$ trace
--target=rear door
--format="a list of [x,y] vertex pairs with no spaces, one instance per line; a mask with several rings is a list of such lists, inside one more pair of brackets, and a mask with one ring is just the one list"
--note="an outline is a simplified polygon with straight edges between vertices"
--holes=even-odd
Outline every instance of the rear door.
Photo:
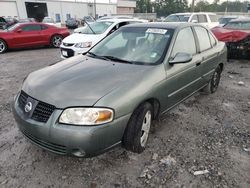
[[38,24],[31,24],[27,25],[23,25],[19,27],[15,30],[15,41],[16,47],[25,47],[41,45],[42,44],[41,31],[41,26]]
[[218,56],[220,53],[217,48],[214,47],[217,45],[217,42],[212,34],[205,28],[201,26],[194,26],[195,36],[197,39],[197,44],[199,48],[199,54],[201,55],[202,59],[199,71],[199,74],[203,75],[202,76],[202,83],[203,85],[207,83],[210,79],[211,75],[213,74],[214,70],[218,64]]
[[167,110],[173,106],[183,100],[189,96],[194,92],[199,89],[201,76],[197,74],[201,60],[200,56],[197,52],[197,49],[194,36],[193,31],[190,27],[186,27],[179,31],[176,38],[171,54],[171,58],[170,59],[174,58],[176,54],[182,52],[191,54],[193,57],[191,61],[187,63],[183,63],[171,65],[169,64],[166,69],[167,78],[166,82],[168,83],[166,88],[168,100],[167,101]]

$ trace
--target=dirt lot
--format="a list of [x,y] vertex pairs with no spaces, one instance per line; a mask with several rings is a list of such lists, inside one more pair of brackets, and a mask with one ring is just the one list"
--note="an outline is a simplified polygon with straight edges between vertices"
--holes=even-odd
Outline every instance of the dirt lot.
[[[119,146],[111,151],[95,158],[85,159],[61,156],[49,153],[35,146],[25,139],[18,129],[11,112],[11,103],[26,74],[60,60],[59,49],[38,49],[34,50],[15,51],[0,55],[0,165],[0,187],[108,187],[213,187],[250,187],[250,61],[232,61],[226,64],[219,89],[216,93],[211,95],[197,94],[167,114],[162,116],[160,121],[155,123],[155,131],[151,134],[147,148],[144,153],[139,155],[128,152]],[[209,170],[206,174],[194,176],[194,172],[200,170]]]

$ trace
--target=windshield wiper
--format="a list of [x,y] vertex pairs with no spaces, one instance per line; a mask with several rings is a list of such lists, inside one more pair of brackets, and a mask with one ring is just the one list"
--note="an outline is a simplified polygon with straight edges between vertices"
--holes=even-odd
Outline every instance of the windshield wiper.
[[87,52],[88,54],[95,58],[103,59],[106,60],[110,61],[110,59],[109,59],[104,56],[100,56],[95,54],[96,53],[91,52]]
[[99,57],[103,57],[113,61],[125,63],[133,64],[133,62],[127,60],[121,59],[117,57],[111,56],[101,56]]

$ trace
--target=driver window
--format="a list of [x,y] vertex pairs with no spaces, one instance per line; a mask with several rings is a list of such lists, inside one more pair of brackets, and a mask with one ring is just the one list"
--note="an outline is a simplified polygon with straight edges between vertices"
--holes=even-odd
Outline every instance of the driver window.
[[186,27],[188,28],[185,28],[180,31],[179,32],[176,38],[175,43],[173,48],[171,57],[173,58],[177,55],[176,54],[181,52],[186,53],[193,55],[196,54],[196,46],[194,36],[191,28],[190,27]]

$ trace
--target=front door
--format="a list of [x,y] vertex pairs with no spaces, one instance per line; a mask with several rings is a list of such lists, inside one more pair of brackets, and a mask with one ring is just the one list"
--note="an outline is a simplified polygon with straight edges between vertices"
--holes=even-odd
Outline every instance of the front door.
[[197,53],[197,49],[194,36],[193,31],[190,26],[180,30],[176,38],[171,54],[171,58],[175,58],[176,54],[181,52],[191,54],[193,57],[191,61],[186,63],[174,64],[172,65],[168,64],[166,70],[167,79],[166,82],[167,100],[166,109],[169,109],[177,104],[189,96],[199,88],[201,80],[201,76],[202,75],[198,74],[201,61],[201,56]]
[[15,31],[15,36],[14,34],[16,47],[17,48],[19,47],[36,46],[42,43],[41,34],[41,26],[38,24],[31,24],[27,25],[24,25],[20,27],[18,27]]

